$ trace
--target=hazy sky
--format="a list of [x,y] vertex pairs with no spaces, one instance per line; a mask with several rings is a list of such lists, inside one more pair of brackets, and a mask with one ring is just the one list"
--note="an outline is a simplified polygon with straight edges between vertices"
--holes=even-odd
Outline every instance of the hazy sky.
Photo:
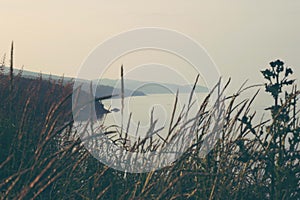
[[1,0],[0,7],[0,25],[1,29],[0,46],[0,55],[8,53],[11,40],[15,41],[15,51],[16,67],[20,68],[22,64],[28,70],[70,76],[75,76],[81,64],[91,51],[99,44],[112,36],[130,29],[153,26],[177,30],[191,37],[204,46],[219,68],[224,77],[232,76],[234,81],[238,83],[248,78],[253,82],[262,80],[259,76],[259,70],[268,65],[269,61],[280,58],[295,69],[296,75],[300,73],[300,0],[294,0],[235,0],[204,1],[198,0],[153,0],[149,1],[143,0],[112,0],[108,1],[94,0],[81,1],[71,0],[60,1],[56,0],[47,1],[27,0]]

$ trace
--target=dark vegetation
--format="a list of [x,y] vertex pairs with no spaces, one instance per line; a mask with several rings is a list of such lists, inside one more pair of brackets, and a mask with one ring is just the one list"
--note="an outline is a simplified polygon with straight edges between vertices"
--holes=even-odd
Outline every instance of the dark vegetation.
[[[191,147],[172,165],[156,171],[146,173],[134,174],[121,172],[108,167],[98,161],[86,151],[79,138],[73,137],[74,132],[81,130],[73,125],[71,108],[72,82],[63,85],[63,80],[44,80],[40,77],[36,79],[23,78],[21,73],[13,75],[13,65],[11,61],[11,75],[0,74],[0,185],[0,198],[5,199],[157,199],[300,199],[299,133],[300,129],[297,101],[299,97],[299,92],[290,77],[293,69],[285,67],[282,61],[274,61],[262,73],[266,80],[265,91],[271,95],[274,100],[274,104],[265,110],[271,113],[270,119],[262,119],[259,123],[255,123],[255,111],[251,111],[251,106],[259,91],[248,99],[239,99],[240,95],[248,88],[242,87],[232,96],[224,96],[224,91],[228,87],[229,82],[221,89],[218,84],[214,91],[219,95],[218,104],[224,108],[220,114],[214,106],[214,102],[210,102],[210,94],[199,108],[198,117],[194,119],[193,129],[196,139]],[[205,156],[201,155],[200,149],[205,137],[209,134],[216,118],[219,113],[224,122],[218,131],[220,138],[212,150]],[[173,116],[176,123],[171,124],[170,135],[182,131],[182,116]],[[129,150],[138,152],[144,149],[138,142],[130,147],[126,146]],[[149,138],[148,146],[160,144]],[[121,135],[119,139],[124,140],[128,139]],[[119,145],[125,145],[122,141]]]

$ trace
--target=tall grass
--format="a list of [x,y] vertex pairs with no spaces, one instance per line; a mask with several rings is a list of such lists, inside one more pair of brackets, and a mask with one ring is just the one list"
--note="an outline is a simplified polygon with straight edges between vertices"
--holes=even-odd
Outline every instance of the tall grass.
[[[13,83],[8,75],[0,74],[0,143],[1,147],[0,170],[1,199],[189,199],[300,199],[299,188],[299,134],[300,128],[297,104],[299,93],[295,86],[284,94],[283,85],[278,92],[274,106],[265,112],[272,112],[271,118],[258,121],[255,111],[251,107],[260,89],[247,99],[240,99],[241,95],[250,88],[242,87],[232,96],[225,96],[225,92],[230,81],[226,82],[222,89],[220,82],[197,108],[191,99],[178,115],[174,115],[177,108],[177,97],[174,103],[174,109],[168,135],[164,138],[159,135],[160,130],[155,128],[155,120],[152,121],[147,138],[139,138],[136,142],[128,143],[129,120],[127,127],[114,127],[114,131],[109,127],[90,122],[75,125],[72,118],[72,82],[66,84],[62,81],[44,80],[40,77],[36,79],[26,79],[19,75],[14,75]],[[168,166],[155,171],[144,173],[136,173],[122,172],[106,166],[98,161],[85,149],[83,144],[95,145],[97,135],[100,131],[105,133],[109,140],[131,152],[141,153],[161,150],[170,142],[175,145],[181,141],[183,136],[192,135],[191,139],[182,156]],[[92,131],[93,135],[84,141],[77,136],[87,131]],[[266,85],[267,92],[273,91],[271,87],[274,82],[271,76],[265,80],[273,81]],[[196,109],[196,113],[191,119],[189,113],[191,109]],[[212,102],[213,93],[219,97],[216,102]],[[271,68],[275,70],[284,64],[278,62],[276,66]],[[125,161],[133,158],[123,158],[118,161]]]

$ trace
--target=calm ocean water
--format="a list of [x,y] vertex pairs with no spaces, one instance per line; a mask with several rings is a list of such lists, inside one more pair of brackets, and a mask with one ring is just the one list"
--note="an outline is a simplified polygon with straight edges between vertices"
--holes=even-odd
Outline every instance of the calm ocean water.
[[[131,115],[129,130],[130,134],[135,136],[136,131],[139,126],[138,136],[145,136],[150,127],[151,115],[153,121],[157,120],[156,127],[155,129],[164,128],[160,133],[165,136],[169,127],[170,122],[174,107],[176,95],[170,94],[157,94],[153,95],[129,97],[124,99],[124,111],[123,126],[126,131],[131,112]],[[107,115],[104,122],[105,126],[116,125],[121,126],[122,122],[121,111],[117,112],[114,112]],[[190,94],[180,94],[178,97],[178,103],[176,108],[175,117],[178,116],[184,105],[188,103],[189,98]],[[193,101],[195,101],[195,105],[191,111],[191,114],[196,113],[197,109],[207,94],[203,93],[198,93],[194,95]],[[106,108],[121,108],[121,99],[112,99],[103,101]]]
[[[151,114],[153,121],[157,120],[156,124],[155,129],[163,128],[160,132],[160,136],[166,136],[168,131],[174,106],[175,100],[175,95],[171,94],[156,94],[154,95],[128,97],[124,99],[124,108],[123,129],[126,130],[128,126],[128,122],[130,117],[130,124],[128,129],[130,135],[136,138],[139,136],[141,137],[145,137],[148,130],[149,130],[150,126]],[[256,111],[256,118],[254,119],[254,123],[259,123],[264,113],[265,115],[265,120],[268,117],[269,113],[263,110],[270,105],[271,99],[267,96],[258,96],[251,106],[250,114]],[[114,112],[107,115],[104,121],[104,125],[107,127],[112,125],[116,125],[121,127],[122,122],[121,111],[117,112]],[[208,93],[195,93],[193,100],[195,104],[191,110],[190,117],[195,116],[196,112],[203,101],[207,94]],[[178,116],[184,105],[188,103],[189,98],[190,94],[179,94],[178,102],[175,114],[175,120],[177,119],[176,116]],[[107,109],[121,108],[121,99],[110,99],[103,101],[103,103]],[[236,103],[241,102],[245,98],[251,98],[254,93],[249,93],[242,96]]]

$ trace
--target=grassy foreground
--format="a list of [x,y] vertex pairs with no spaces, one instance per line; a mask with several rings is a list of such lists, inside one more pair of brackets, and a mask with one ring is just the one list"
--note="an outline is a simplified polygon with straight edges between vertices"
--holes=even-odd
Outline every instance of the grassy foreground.
[[[94,158],[83,146],[82,141],[73,135],[86,127],[74,126],[71,107],[72,101],[72,82],[63,85],[64,80],[44,80],[40,77],[36,79],[29,79],[23,78],[21,73],[13,75],[12,62],[10,75],[0,73],[0,199],[7,199],[300,199],[299,135],[300,131],[299,114],[297,107],[299,92],[290,77],[293,72],[291,68],[285,67],[282,61],[278,60],[270,63],[269,67],[261,72],[266,80],[264,90],[271,95],[275,102],[264,111],[270,113],[270,118],[254,123],[262,116],[256,116],[251,106],[259,92],[255,93],[247,99],[240,99],[240,95],[248,89],[242,87],[234,94],[230,96],[224,96],[224,92],[230,83],[228,81],[222,89],[219,83],[212,92],[218,95],[218,102],[211,102],[211,95],[208,95],[199,108],[192,107],[192,102],[177,116],[172,116],[174,122],[170,125],[168,137],[162,139],[151,137],[127,146],[127,134],[110,133],[119,136],[116,144],[122,146],[128,150],[136,153],[160,149],[165,142],[171,142],[174,135],[186,131],[185,127],[189,126],[196,139],[183,155],[171,165],[156,171],[145,173],[126,173],[109,168]],[[222,126],[218,126],[218,132],[220,136],[213,148],[207,155],[203,155],[201,149],[204,143],[209,143],[209,135],[214,130],[216,119],[222,119]],[[197,114],[188,124],[184,118],[190,109],[197,109]],[[95,127],[102,130],[106,127]]]

